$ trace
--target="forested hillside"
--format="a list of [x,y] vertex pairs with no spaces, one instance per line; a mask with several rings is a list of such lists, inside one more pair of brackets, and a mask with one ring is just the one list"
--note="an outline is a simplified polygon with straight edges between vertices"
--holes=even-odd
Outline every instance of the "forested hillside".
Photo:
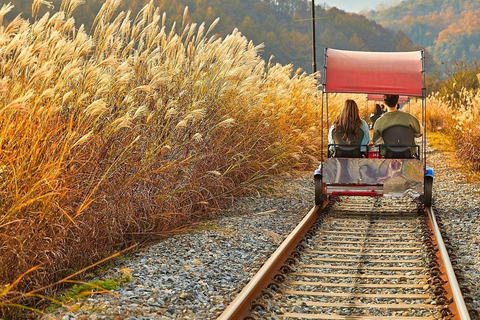
[[463,61],[468,62],[480,60],[480,1],[476,0],[406,0],[393,7],[383,10],[368,12],[366,16],[380,23],[385,27],[397,30],[403,30],[412,40],[415,44],[419,44],[429,49],[439,63],[449,63],[453,61]]
[[[156,0],[155,4],[160,10],[166,13],[167,25],[171,25],[175,20],[180,25],[183,17],[184,8],[188,6],[188,21],[199,23],[206,22],[209,26],[218,16],[220,20],[214,31],[222,37],[232,32],[233,28],[238,28],[245,36],[256,44],[265,43],[262,55],[265,61],[274,55],[274,61],[283,64],[293,63],[296,67],[300,67],[308,72],[312,70],[311,20],[310,1],[304,0],[262,0]],[[335,8],[325,9],[317,5],[316,12],[316,27],[317,61],[323,61],[323,47],[332,47],[342,49],[384,51],[403,51],[415,49],[412,42],[403,32],[390,31],[360,15],[347,13]],[[84,24],[89,31],[95,16],[103,2],[102,0],[89,0],[84,4],[74,11],[74,15],[77,25]],[[7,22],[22,12],[22,18],[30,18],[32,0],[12,0],[15,7],[6,17]],[[118,11],[131,9],[134,16],[147,0],[130,0],[121,4]],[[61,0],[53,0],[52,3],[56,10],[60,7]],[[48,8],[45,4],[41,9],[39,16],[46,12]]]

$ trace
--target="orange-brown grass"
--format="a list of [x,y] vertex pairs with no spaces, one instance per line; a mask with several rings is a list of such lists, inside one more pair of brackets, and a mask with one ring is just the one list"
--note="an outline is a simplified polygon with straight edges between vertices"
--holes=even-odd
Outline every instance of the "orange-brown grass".
[[432,95],[428,100],[427,104],[429,109],[427,118],[430,125],[429,129],[433,131],[439,131],[449,136],[456,147],[458,160],[462,163],[466,162],[475,170],[480,170],[480,128],[478,124],[480,121],[480,90],[471,90],[459,89],[459,98],[449,100],[440,98],[438,95]]
[[[455,122],[453,118],[453,114],[454,110],[450,104],[442,100],[437,93],[429,96],[425,101],[426,111],[426,120],[427,130],[431,132],[436,132],[451,133],[452,129],[455,125]],[[410,98],[410,102],[403,108],[408,112],[412,114],[422,121],[422,100],[418,98]]]
[[435,150],[442,152],[446,154],[452,154],[456,151],[454,141],[453,143],[453,139],[451,136],[441,132],[435,131],[437,132],[429,132],[427,137],[428,139],[428,144]]
[[[7,299],[21,304],[22,293],[53,283],[129,245],[147,240],[199,219],[211,210],[220,206],[229,198],[253,188],[259,179],[279,172],[312,164],[319,154],[318,110],[320,103],[316,79],[301,72],[294,73],[291,66],[266,63],[259,57],[260,46],[255,46],[236,30],[224,39],[208,36],[213,26],[184,24],[167,28],[165,18],[151,2],[134,18],[128,12],[113,15],[120,1],[108,0],[97,15],[90,35],[75,25],[72,13],[81,1],[65,0],[58,12],[50,13],[31,22],[18,18],[7,23],[2,19],[12,6],[2,5],[0,13],[0,285],[15,284],[0,292],[0,308]],[[34,1],[34,17],[42,1]]]
[[458,154],[460,159],[468,161],[474,170],[480,170],[480,129],[479,125],[480,119],[480,89],[475,91],[461,90],[461,96],[465,104],[454,106],[457,112],[453,115],[456,122],[454,139],[458,147]]

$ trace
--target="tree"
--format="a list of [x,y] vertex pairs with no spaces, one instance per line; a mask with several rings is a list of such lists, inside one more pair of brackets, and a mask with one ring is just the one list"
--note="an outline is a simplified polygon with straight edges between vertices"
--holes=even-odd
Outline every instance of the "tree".
[[254,36],[258,30],[258,27],[250,17],[251,16],[246,16],[243,20],[239,27],[239,30],[245,35],[250,38]]
[[355,50],[363,50],[365,49],[365,45],[361,38],[355,33],[349,40],[349,43],[350,49]]

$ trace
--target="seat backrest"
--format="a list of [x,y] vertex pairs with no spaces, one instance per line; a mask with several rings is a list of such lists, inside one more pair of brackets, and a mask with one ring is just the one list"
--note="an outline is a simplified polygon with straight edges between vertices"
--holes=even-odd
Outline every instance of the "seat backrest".
[[393,126],[386,129],[382,132],[382,138],[384,142],[385,151],[384,158],[413,158],[412,147],[415,147],[415,139],[414,141],[415,134],[412,128],[410,127],[401,126],[397,125],[398,126]]
[[359,145],[341,145],[335,144],[335,150],[332,154],[333,157],[340,158],[362,158],[361,146]]
[[401,126],[397,125],[398,126],[393,126],[386,129],[382,132],[382,136],[383,140],[386,145],[413,145],[415,144],[414,140],[415,134],[412,128],[410,127]]
[[357,131],[357,134],[354,141],[350,143],[346,141],[342,140],[343,132],[339,130],[333,130],[332,134],[335,144],[335,148],[334,157],[357,158],[361,158],[362,156],[361,148],[361,144],[364,134],[363,130],[359,127]]

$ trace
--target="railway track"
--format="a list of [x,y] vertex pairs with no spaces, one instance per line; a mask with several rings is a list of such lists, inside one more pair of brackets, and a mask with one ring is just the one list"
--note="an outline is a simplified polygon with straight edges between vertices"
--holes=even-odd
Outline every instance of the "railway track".
[[389,320],[470,319],[432,211],[409,199],[396,199],[352,197],[333,200],[321,210],[317,207],[312,209],[218,319],[349,319],[353,320],[382,319]]

